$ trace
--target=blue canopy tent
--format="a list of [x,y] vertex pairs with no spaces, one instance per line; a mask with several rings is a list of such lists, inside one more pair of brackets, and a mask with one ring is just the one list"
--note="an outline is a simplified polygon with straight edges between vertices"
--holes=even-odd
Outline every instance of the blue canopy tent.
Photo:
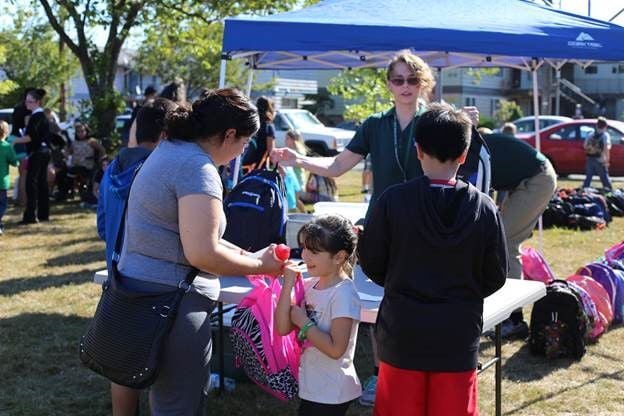
[[[220,87],[225,86],[225,71],[227,59],[245,58],[250,68],[247,89],[251,90],[254,69],[346,69],[370,67],[384,67],[395,52],[402,49],[410,49],[436,69],[441,79],[443,68],[466,66],[473,67],[513,67],[533,72],[535,131],[539,131],[537,69],[546,62],[557,69],[557,76],[564,63],[571,61],[588,64],[595,60],[606,61],[624,61],[624,27],[610,23],[546,7],[524,0],[458,0],[325,0],[315,5],[299,10],[267,16],[229,18],[225,20],[220,80]],[[535,145],[540,149],[539,134]]]
[[[239,17],[225,19],[220,78],[220,87],[225,86],[225,72],[227,59],[245,58],[250,69],[247,86],[248,96],[253,82],[253,71],[257,69],[347,69],[385,66],[393,54],[402,49],[410,49],[438,71],[438,84],[442,84],[442,69],[456,67],[512,67],[532,72],[535,131],[539,131],[539,108],[537,70],[545,63],[554,67],[559,79],[561,66],[570,61],[588,65],[593,61],[624,61],[624,27],[611,23],[539,5],[525,0],[374,0],[324,0],[315,5],[299,10],[266,16]],[[237,183],[240,158],[235,163],[233,183]],[[540,150],[540,135],[536,134],[536,148]]]

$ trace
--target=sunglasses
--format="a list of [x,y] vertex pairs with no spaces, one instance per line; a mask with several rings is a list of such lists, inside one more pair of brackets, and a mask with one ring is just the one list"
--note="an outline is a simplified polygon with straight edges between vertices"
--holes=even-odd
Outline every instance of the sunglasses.
[[391,78],[390,81],[393,85],[397,87],[402,86],[407,82],[408,85],[413,86],[419,85],[420,81],[418,78],[414,77],[402,78],[403,77],[398,77],[396,78]]

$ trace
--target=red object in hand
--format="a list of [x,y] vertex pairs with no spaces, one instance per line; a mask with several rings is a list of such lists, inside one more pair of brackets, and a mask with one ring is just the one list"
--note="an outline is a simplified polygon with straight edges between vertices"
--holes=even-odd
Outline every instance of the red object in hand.
[[274,257],[279,261],[284,262],[288,260],[290,256],[290,247],[284,244],[280,244],[275,247],[274,252]]

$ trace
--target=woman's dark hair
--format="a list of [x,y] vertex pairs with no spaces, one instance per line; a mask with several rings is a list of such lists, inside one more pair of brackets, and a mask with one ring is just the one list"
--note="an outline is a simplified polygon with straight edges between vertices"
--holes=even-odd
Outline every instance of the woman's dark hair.
[[160,94],[160,97],[168,99],[176,103],[181,103],[186,102],[186,89],[184,83],[181,79],[176,78],[176,79],[165,86]]
[[167,114],[166,123],[168,136],[173,139],[179,139],[187,141],[201,141],[218,136],[221,143],[224,139],[225,130],[235,129],[237,138],[254,136],[259,127],[258,113],[254,105],[239,90],[231,88],[225,88],[210,91],[193,103],[192,107],[181,105],[175,110]]
[[311,222],[304,225],[299,231],[297,237],[300,246],[314,252],[329,252],[332,256],[343,250],[347,253],[347,260],[342,266],[344,271],[350,276],[352,276],[355,259],[355,251],[357,244],[357,236],[350,221],[344,217],[339,215],[325,215],[314,218]]
[[274,102],[266,96],[262,96],[257,99],[256,104],[261,121],[265,123],[270,122],[274,119],[275,113]]
[[33,89],[26,94],[29,95],[33,98],[39,101],[43,100],[46,94],[46,91],[43,89]]
[[84,122],[76,122],[74,123],[75,135],[75,140],[78,140],[77,129],[78,126],[80,126],[84,128],[85,129],[85,133],[84,140],[88,139],[92,133],[90,127]]

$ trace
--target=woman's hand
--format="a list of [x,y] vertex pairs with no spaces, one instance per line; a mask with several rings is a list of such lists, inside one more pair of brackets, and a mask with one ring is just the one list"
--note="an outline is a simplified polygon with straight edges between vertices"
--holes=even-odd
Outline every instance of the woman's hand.
[[466,106],[462,108],[462,111],[468,115],[474,127],[478,126],[479,122],[479,111],[477,107],[473,106]]
[[270,154],[270,158],[272,163],[278,163],[284,166],[295,166],[298,155],[296,152],[291,149],[287,148],[274,148]]
[[292,305],[290,309],[290,317],[293,324],[298,327],[301,328],[310,320],[304,308],[296,305]]
[[284,263],[275,259],[274,254],[273,255],[276,245],[277,244],[271,244],[264,252],[260,258],[261,266],[260,265],[261,272],[273,275],[277,275],[281,274],[282,268],[284,267]]

